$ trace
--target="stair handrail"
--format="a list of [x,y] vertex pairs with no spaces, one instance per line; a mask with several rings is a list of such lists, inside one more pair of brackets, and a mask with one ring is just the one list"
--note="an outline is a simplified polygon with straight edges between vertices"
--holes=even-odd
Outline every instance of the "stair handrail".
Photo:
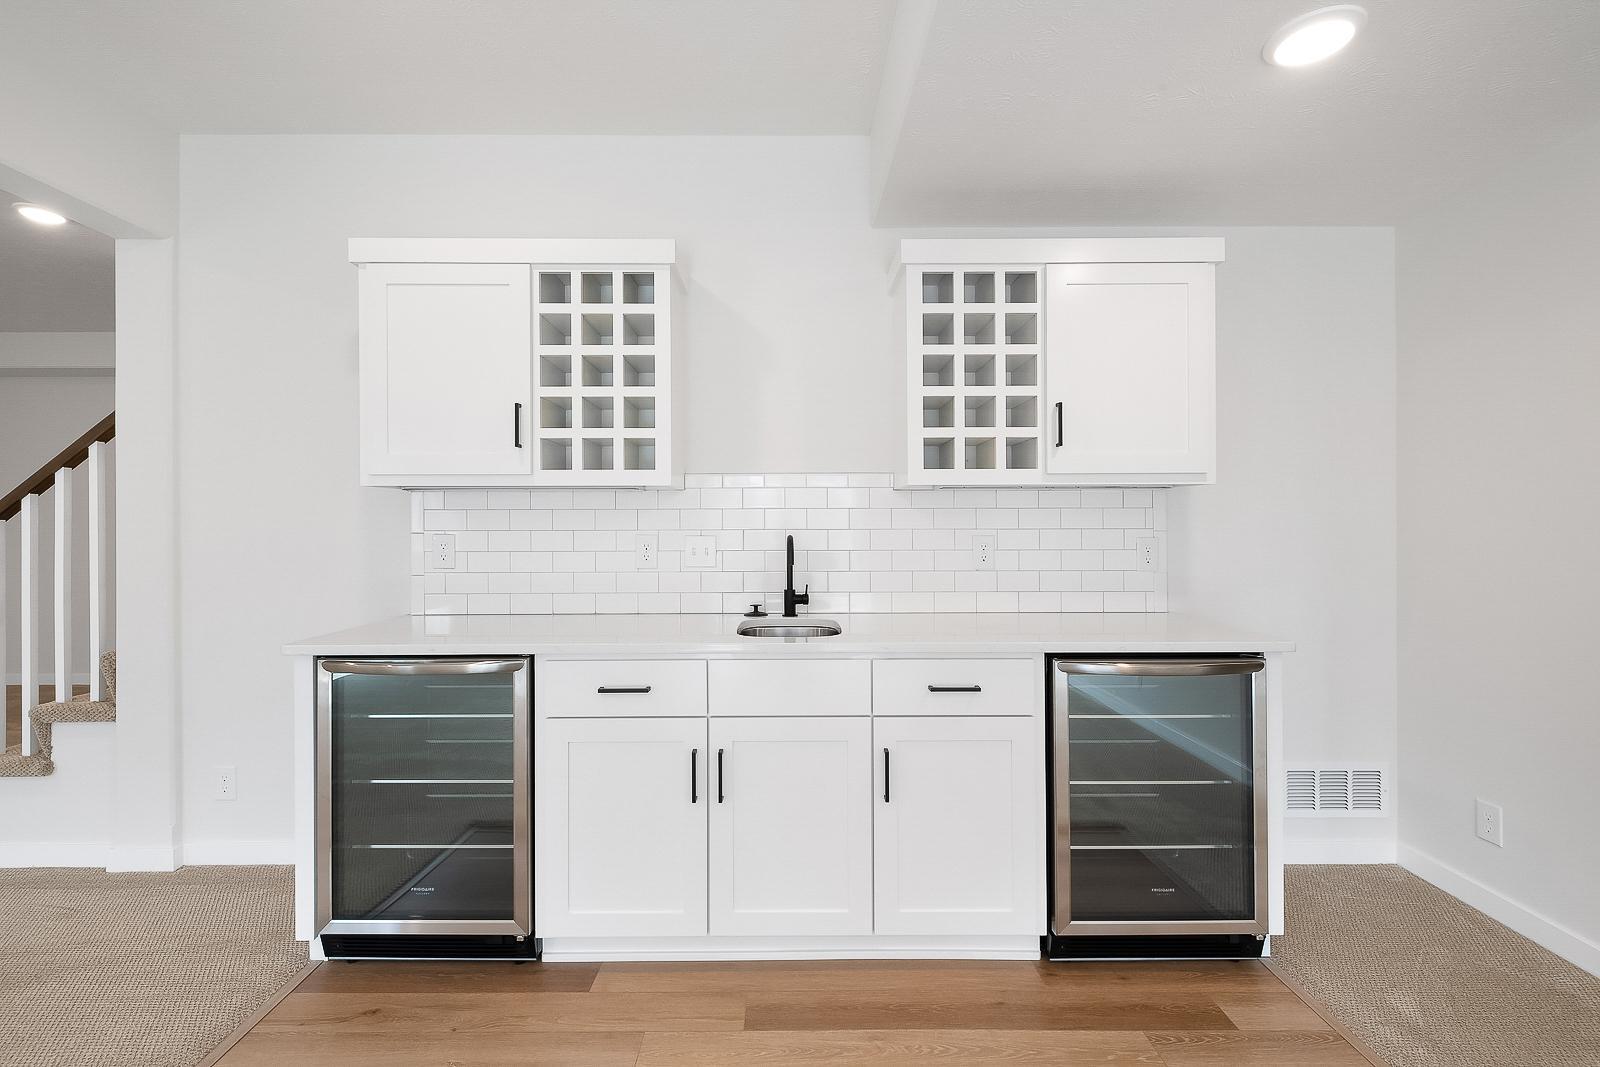
[[7,520],[19,512],[24,497],[45,492],[53,485],[56,472],[65,469],[74,468],[86,461],[92,444],[108,442],[115,436],[115,413],[112,412],[41,467],[38,471],[0,499],[0,523]]

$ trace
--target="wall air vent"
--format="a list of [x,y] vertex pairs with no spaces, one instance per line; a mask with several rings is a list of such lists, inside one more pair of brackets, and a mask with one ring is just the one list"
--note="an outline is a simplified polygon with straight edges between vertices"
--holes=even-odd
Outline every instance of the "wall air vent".
[[1382,768],[1370,767],[1328,767],[1290,768],[1287,773],[1287,813],[1292,816],[1382,816],[1385,812],[1385,775]]

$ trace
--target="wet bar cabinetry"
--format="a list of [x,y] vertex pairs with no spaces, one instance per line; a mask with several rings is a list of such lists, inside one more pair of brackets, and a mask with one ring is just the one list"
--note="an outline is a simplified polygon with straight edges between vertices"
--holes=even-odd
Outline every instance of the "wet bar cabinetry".
[[1215,264],[1223,259],[1223,241],[1212,238],[1131,239],[920,239],[903,241],[895,284],[903,310],[906,446],[901,486],[1174,485],[1215,481]]
[[674,242],[667,240],[358,239],[350,241],[350,259],[359,266],[359,326],[363,484],[408,487],[672,486],[682,481],[675,441],[676,335],[681,326],[681,288],[674,287]]

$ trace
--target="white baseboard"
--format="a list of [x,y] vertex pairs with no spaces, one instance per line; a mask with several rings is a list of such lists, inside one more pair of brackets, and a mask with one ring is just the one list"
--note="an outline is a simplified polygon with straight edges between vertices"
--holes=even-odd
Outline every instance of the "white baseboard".
[[1465,873],[1403,842],[1398,849],[1398,862],[1404,868],[1593,975],[1600,976],[1600,944],[1504,895]]
[[295,861],[295,844],[293,840],[266,840],[262,841],[185,841],[182,846],[183,865],[292,865]]
[[0,842],[0,868],[57,867],[82,867],[103,869],[106,865],[109,849],[106,842]]
[[1288,840],[1283,847],[1284,863],[1296,865],[1311,864],[1393,864],[1397,862],[1397,846],[1393,840],[1375,840],[1368,838],[1304,840]]
[[178,849],[170,846],[115,846],[108,849],[104,868],[112,873],[143,871],[172,871],[178,868]]

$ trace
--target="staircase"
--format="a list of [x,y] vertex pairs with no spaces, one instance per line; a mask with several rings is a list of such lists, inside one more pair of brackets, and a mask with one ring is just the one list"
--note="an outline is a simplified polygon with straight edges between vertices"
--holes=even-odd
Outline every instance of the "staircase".
[[[115,657],[109,648],[114,566],[114,540],[109,507],[112,451],[115,425],[113,412],[94,426],[0,500],[0,680],[8,681],[14,668],[20,676],[20,686],[7,686],[4,707],[4,753],[0,757],[0,777],[43,777],[54,773],[53,727],[67,722],[108,722],[114,720]],[[72,686],[72,665],[85,657],[99,666],[81,693]],[[88,534],[88,559],[85,567],[74,566],[74,530],[81,521]],[[47,558],[41,551],[41,519],[47,508],[53,512],[53,547]],[[75,617],[79,589],[87,592],[87,650],[76,648],[85,630]],[[53,685],[42,685],[39,665],[46,647],[53,649]],[[48,597],[53,606],[53,635],[41,634],[40,610]],[[21,663],[9,664],[10,627],[16,624]],[[87,482],[87,509],[78,508],[73,485],[78,478]],[[10,586],[12,563],[6,556],[13,542],[17,545],[15,595]]]

